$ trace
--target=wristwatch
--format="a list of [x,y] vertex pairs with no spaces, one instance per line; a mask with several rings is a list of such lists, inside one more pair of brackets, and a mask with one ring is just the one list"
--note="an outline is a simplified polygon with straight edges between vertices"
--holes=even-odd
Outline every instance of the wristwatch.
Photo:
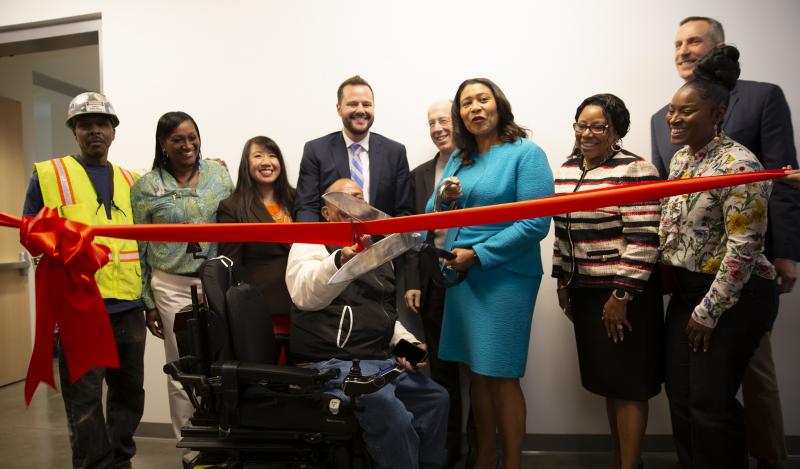
[[623,295],[619,295],[620,290],[616,289],[615,288],[612,292],[613,297],[618,300],[621,301],[629,301],[633,300],[633,295],[626,291],[623,291]]

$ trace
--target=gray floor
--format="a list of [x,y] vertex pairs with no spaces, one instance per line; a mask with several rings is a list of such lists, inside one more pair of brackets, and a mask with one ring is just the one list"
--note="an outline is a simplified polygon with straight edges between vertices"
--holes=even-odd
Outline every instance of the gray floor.
[[[37,391],[29,408],[25,408],[23,398],[23,382],[0,387],[0,414],[4,423],[0,429],[0,465],[19,469],[66,468],[70,466],[70,451],[61,395],[43,384]],[[524,453],[524,468],[553,469],[570,468],[603,469],[610,467],[610,455],[603,453]],[[178,453],[173,439],[141,438],[137,440],[138,451],[133,463],[136,469],[179,468]],[[643,460],[647,469],[666,469],[672,467],[676,460],[673,453],[644,453]],[[793,458],[785,468],[800,469],[800,459]]]

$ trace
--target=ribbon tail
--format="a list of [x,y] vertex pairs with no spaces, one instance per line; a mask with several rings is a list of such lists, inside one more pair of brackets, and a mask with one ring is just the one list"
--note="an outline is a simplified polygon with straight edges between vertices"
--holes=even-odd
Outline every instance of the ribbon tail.
[[[34,345],[27,373],[24,391],[25,404],[28,406],[40,382],[46,383],[56,390],[52,367],[55,318],[53,314],[53,304],[45,288],[36,288],[36,317],[34,341]],[[36,285],[45,285],[53,281],[52,260],[48,256],[43,257],[36,270]]]
[[119,368],[118,352],[113,331],[105,304],[102,299],[94,278],[81,273],[79,276],[68,275],[63,287],[54,296],[60,299],[61,308],[56,313],[60,338],[71,382],[77,381],[83,374],[96,367]]

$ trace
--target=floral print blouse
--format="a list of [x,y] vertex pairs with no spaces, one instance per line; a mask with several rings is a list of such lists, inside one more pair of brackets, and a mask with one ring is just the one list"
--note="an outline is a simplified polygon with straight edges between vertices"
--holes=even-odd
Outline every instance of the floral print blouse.
[[[662,213],[659,234],[662,263],[684,268],[690,271],[716,275],[709,290],[691,315],[696,321],[709,327],[715,327],[721,315],[737,303],[742,289],[752,274],[769,279],[777,277],[774,268],[762,253],[767,223],[767,206],[772,183],[766,181],[722,188],[704,192],[675,196],[662,200]],[[724,135],[714,139],[694,155],[687,146],[678,151],[671,161],[669,179],[677,179],[757,171],[763,169],[755,155],[742,145]]]
[[[132,188],[131,193],[134,223],[139,224],[207,224],[216,222],[216,213],[220,201],[230,196],[233,190],[233,184],[227,170],[219,162],[202,159],[200,163],[198,184],[196,188],[180,188],[175,179],[168,171],[155,169],[141,177]],[[195,273],[206,259],[216,256],[217,244],[205,242],[196,243],[197,253],[189,253],[187,243],[169,242],[139,241],[139,253],[142,270],[143,300],[148,310],[156,307],[150,284],[153,268],[172,274]]]

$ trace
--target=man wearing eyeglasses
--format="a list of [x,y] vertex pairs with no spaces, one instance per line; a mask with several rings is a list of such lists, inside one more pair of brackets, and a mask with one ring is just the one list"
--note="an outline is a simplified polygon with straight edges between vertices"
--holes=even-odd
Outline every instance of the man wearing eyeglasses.
[[[416,313],[420,314],[426,339],[428,345],[431,377],[439,384],[447,390],[450,396],[450,407],[448,419],[447,454],[444,467],[452,467],[461,457],[461,394],[458,363],[439,360],[438,354],[443,316],[445,288],[434,281],[439,269],[438,257],[431,255],[431,251],[418,252],[411,250],[406,257],[406,283],[405,302],[408,309]],[[439,151],[432,159],[420,165],[411,172],[411,191],[415,206],[415,213],[425,213],[425,209],[436,183],[441,177],[443,170],[455,148],[451,115],[452,102],[448,100],[434,102],[427,111],[430,138]],[[438,248],[442,250],[447,230],[436,230],[432,243]]]
[[[774,84],[743,80],[739,80],[730,95],[730,102],[723,123],[723,130],[729,137],[745,146],[755,154],[766,169],[777,169],[785,166],[798,167],[789,107],[780,87]],[[749,451],[758,461],[758,468],[780,467],[787,456],[784,439],[782,415],[769,334],[765,334],[748,367],[742,384]],[[777,269],[780,293],[791,292],[797,279],[796,262],[800,257],[800,195],[783,182],[775,182],[768,206],[769,221],[764,252]],[[694,65],[713,49],[725,45],[724,30],[718,21],[705,17],[689,17],[681,21],[676,35],[674,59],[678,74],[685,82],[693,79]],[[679,148],[670,143],[670,132],[665,119],[668,106],[664,106],[651,119],[652,160],[663,178],[668,177],[671,158]]]
[[[109,262],[94,276],[107,308],[118,351],[120,368],[93,368],[72,384],[67,369],[63,349],[59,343],[59,369],[61,392],[64,401],[72,450],[72,463],[75,468],[102,467],[129,468],[136,449],[133,437],[144,410],[143,363],[146,331],[141,290],[137,241],[98,237],[94,241],[110,248]],[[110,102],[100,93],[88,92],[76,96],[69,105],[66,124],[73,132],[80,151],[76,154],[37,163],[26,194],[23,216],[34,216],[45,206],[57,209],[62,217],[88,225],[133,224],[129,190],[139,175],[108,162],[108,154],[119,120]],[[102,404],[102,392],[104,379],[108,388],[105,416]]]

